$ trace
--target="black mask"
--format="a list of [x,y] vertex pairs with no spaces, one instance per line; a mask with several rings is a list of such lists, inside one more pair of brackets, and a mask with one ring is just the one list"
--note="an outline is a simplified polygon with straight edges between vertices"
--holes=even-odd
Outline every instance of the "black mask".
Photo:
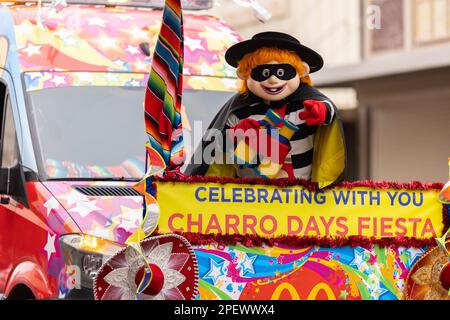
[[292,65],[288,64],[263,64],[265,65],[260,65],[253,69],[251,74],[251,78],[256,81],[262,82],[268,79],[273,75],[277,77],[278,79],[286,81],[293,79],[297,75],[297,71]]

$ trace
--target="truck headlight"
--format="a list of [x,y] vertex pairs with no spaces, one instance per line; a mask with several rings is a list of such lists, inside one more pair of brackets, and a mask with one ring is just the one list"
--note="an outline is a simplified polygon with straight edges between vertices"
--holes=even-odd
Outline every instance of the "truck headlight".
[[93,281],[99,269],[107,259],[125,247],[125,245],[121,245],[117,243],[100,238],[84,234],[68,234],[60,237],[59,241],[66,265],[74,267],[79,270],[81,286],[89,289],[93,289]]

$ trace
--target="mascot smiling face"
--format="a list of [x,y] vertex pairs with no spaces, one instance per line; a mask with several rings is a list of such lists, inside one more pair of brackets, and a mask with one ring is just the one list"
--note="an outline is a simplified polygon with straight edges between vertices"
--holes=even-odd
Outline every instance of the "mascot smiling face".
[[296,91],[302,82],[312,86],[312,82],[309,76],[310,70],[309,65],[305,62],[295,53],[288,50],[275,48],[262,48],[245,55],[238,63],[237,75],[244,81],[241,93],[248,93],[249,91],[266,101],[279,101],[288,97]]

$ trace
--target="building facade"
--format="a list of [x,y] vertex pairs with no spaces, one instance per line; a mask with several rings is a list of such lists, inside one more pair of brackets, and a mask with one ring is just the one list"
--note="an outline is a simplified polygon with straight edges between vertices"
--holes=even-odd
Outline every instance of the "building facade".
[[340,106],[346,131],[349,154],[349,180],[364,179],[402,181],[447,181],[447,159],[450,155],[450,0],[307,0],[259,1],[273,13],[272,19],[264,25],[252,16],[250,9],[240,8],[231,0],[222,0],[219,7],[215,7],[216,14],[229,23],[246,38],[260,31],[275,30],[290,33],[322,54],[326,64],[325,68],[313,76],[316,85],[321,88]]
[[356,90],[358,101],[358,152],[359,178],[368,178],[376,180],[419,181],[447,181],[447,159],[450,155],[450,0],[369,0],[363,2],[366,12],[378,10],[380,24],[377,28],[369,22],[363,26],[363,53],[361,62],[343,67],[330,68],[319,76],[318,82],[323,86],[351,86]]

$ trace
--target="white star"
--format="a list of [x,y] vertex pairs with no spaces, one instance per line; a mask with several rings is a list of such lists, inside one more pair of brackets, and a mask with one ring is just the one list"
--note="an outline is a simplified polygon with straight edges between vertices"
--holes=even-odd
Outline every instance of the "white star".
[[79,82],[81,83],[83,82],[92,83],[93,81],[93,77],[92,73],[86,72],[80,72],[82,73],[77,73],[76,76],[77,77]]
[[48,217],[51,211],[51,210],[55,209],[55,210],[59,208],[59,203],[55,197],[51,197],[48,201],[45,202],[44,206],[47,210],[47,217]]
[[31,24],[29,20],[24,20],[21,24],[15,27],[17,35],[27,35],[31,34],[34,28],[33,24]]
[[52,82],[56,85],[54,86],[61,86],[61,85],[66,83],[65,77],[64,76],[60,76],[56,75],[49,81]]
[[47,235],[47,242],[44,248],[44,251],[46,251],[48,260],[49,261],[52,254],[56,252],[55,247],[55,242],[56,234],[52,235],[51,236],[48,232]]
[[113,60],[114,63],[122,67],[124,67],[126,63],[126,62],[119,59],[115,59],[117,60]]
[[142,196],[134,196],[136,197],[132,197],[132,200],[141,205],[142,207],[142,203],[143,201]]
[[27,53],[28,57],[30,57],[36,54],[41,54],[40,50],[41,48],[41,46],[34,46],[33,44],[29,43],[26,48],[25,48],[20,51],[23,51]]
[[132,55],[135,55],[140,53],[139,47],[130,45],[129,44],[125,50],[126,51]]
[[150,37],[148,32],[141,29],[135,26],[134,28],[128,31],[127,31],[132,37],[135,40],[139,39],[148,40]]
[[206,49],[201,45],[201,40],[193,39],[186,36],[185,39],[185,46],[189,47],[190,51],[192,51],[192,52],[198,49],[202,50]]
[[210,259],[210,268],[207,274],[205,274],[204,279],[208,278],[212,280],[213,280],[214,283],[217,282],[218,278],[223,275],[224,275],[223,266],[225,262],[224,260],[222,263],[217,263],[212,259]]
[[73,35],[74,33],[74,31],[63,28],[60,28],[57,32],[53,33],[61,39],[64,40],[64,39],[69,37]]
[[239,42],[239,38],[237,36],[230,28],[226,27],[218,27],[219,30],[225,33],[229,36],[229,38],[232,43],[235,43]]
[[130,85],[133,87],[138,87],[140,86],[140,82],[134,79],[133,79],[130,81]]
[[242,274],[244,275],[248,272],[250,272],[252,274],[256,273],[254,271],[253,264],[257,257],[256,255],[252,257],[249,257],[246,253],[244,260],[241,264],[240,266],[242,270]]
[[197,67],[198,70],[200,70],[201,75],[214,75],[214,70],[208,63],[204,62]]
[[109,82],[114,82],[118,81],[118,77],[119,75],[115,73],[108,73],[107,75],[106,73],[105,79]]
[[78,45],[79,41],[77,38],[73,37],[69,37],[64,40],[64,45],[67,46],[73,46],[71,47]]
[[360,252],[355,249],[355,251],[354,249],[355,254],[354,258],[350,264],[350,265],[354,265],[359,268],[365,261],[364,262],[363,255],[365,253],[361,252]]
[[388,290],[381,288],[379,285],[370,290],[371,295],[374,299],[375,300],[379,300],[379,298],[387,292],[388,292]]
[[139,222],[140,223],[141,222],[143,218],[142,209],[141,207],[133,208],[126,207],[124,206],[120,206],[121,210],[121,212],[120,216],[125,220],[133,221],[134,223],[137,219]]
[[137,72],[139,70],[143,71],[146,71],[150,69],[150,67],[145,63],[141,61],[138,61],[133,64]]
[[112,49],[117,47],[117,42],[116,44],[117,39],[108,37],[107,36],[103,36],[97,41],[102,49]]
[[112,233],[111,229],[106,228],[102,226],[103,227],[97,227],[93,230],[90,230],[86,232],[88,234],[97,237],[105,239],[113,239],[114,237],[113,233]]
[[121,227],[128,232],[131,232],[136,230],[139,226],[139,220],[127,220],[123,219],[119,225],[116,227]]
[[77,213],[83,218],[84,218],[93,212],[102,209],[96,206],[97,200],[91,200],[93,201],[78,202],[75,207],[70,209],[69,212],[73,212]]
[[107,22],[106,20],[96,17],[92,18],[88,18],[88,24],[92,26],[94,26],[105,27]]
[[68,207],[78,202],[84,202],[89,201],[89,198],[85,195],[73,189],[71,189],[71,191],[59,197],[61,199],[65,201]]
[[188,67],[184,67],[183,70],[183,74],[186,75],[191,75],[190,69]]

